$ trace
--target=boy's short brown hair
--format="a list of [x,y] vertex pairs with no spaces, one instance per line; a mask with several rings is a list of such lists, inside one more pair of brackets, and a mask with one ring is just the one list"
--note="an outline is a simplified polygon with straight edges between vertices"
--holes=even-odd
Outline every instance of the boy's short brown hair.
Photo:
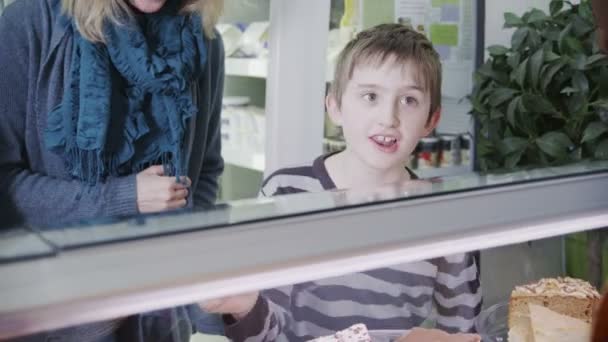
[[355,67],[361,63],[375,63],[380,65],[390,58],[394,58],[396,63],[403,64],[412,63],[416,70],[415,77],[420,86],[430,93],[431,103],[429,117],[441,106],[441,86],[442,70],[439,55],[434,49],[431,42],[422,34],[406,26],[399,24],[381,24],[372,28],[362,31],[352,40],[346,46],[339,55],[332,84],[330,90],[331,94],[337,102],[338,106],[341,106],[341,99],[348,82],[351,78]]

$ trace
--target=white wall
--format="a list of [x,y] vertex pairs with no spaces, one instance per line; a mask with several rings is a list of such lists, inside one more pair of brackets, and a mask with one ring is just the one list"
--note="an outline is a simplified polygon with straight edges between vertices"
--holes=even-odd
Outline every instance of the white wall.
[[326,71],[326,58],[328,42],[328,27],[330,15],[330,2],[326,0],[270,0],[270,40],[269,71],[266,92],[266,174],[288,166],[308,164],[322,153],[322,142],[324,123],[324,106]]
[[550,0],[511,0],[507,1],[497,0],[486,0],[485,40],[485,47],[498,44],[501,45],[509,46],[513,29],[504,29],[504,12],[512,12],[519,16],[520,16],[525,12],[533,8],[538,8],[547,12],[548,12]]
[[[500,0],[486,0],[485,42],[486,47],[497,44],[508,46],[510,44],[511,36],[514,30],[512,29],[504,29],[504,12],[512,12],[519,16],[520,16],[525,12],[533,8],[538,8],[548,13],[549,11],[549,5],[551,0],[510,0],[506,1]],[[580,0],[571,0],[572,3],[580,3]]]

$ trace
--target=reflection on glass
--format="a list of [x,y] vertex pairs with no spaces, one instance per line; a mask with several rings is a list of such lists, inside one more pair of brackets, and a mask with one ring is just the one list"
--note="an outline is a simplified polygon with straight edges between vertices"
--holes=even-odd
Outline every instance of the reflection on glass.
[[[431,194],[499,182],[525,180],[534,174],[550,176],[552,166],[576,161],[578,166],[559,169],[558,173],[580,172],[581,165],[602,165],[588,160],[605,156],[607,127],[602,88],[599,83],[604,77],[607,60],[599,51],[593,37],[593,17],[587,2],[579,6],[566,4],[541,14],[540,9],[532,9],[523,16],[507,16],[507,25],[516,27],[523,17],[538,17],[560,29],[574,17],[581,27],[563,36],[571,43],[561,45],[549,39],[556,35],[531,24],[531,37],[512,46],[494,46],[487,50],[490,57],[486,63],[476,67],[475,61],[485,54],[476,32],[482,30],[477,0],[441,1],[405,1],[335,0],[330,2],[330,19],[327,25],[326,81],[319,85],[305,84],[300,88],[325,88],[330,100],[341,81],[334,77],[345,46],[363,30],[379,24],[401,23],[429,39],[441,62],[442,84],[433,96],[441,98],[441,118],[426,137],[418,136],[401,163],[421,179],[432,179]],[[225,209],[216,209],[202,225],[209,226],[246,219],[327,209],[337,206],[335,199],[310,204],[306,210],[298,196],[280,201],[293,209],[275,209],[276,204],[262,205],[259,213],[245,213],[244,202],[231,203],[235,200],[257,197],[264,177],[278,170],[266,169],[267,145],[281,146],[281,142],[266,142],[269,138],[265,99],[269,90],[279,96],[294,85],[281,84],[275,89],[266,89],[269,68],[268,57],[273,48],[270,36],[274,23],[270,23],[270,1],[229,0],[218,30],[224,40],[226,55],[225,101],[217,109],[225,171],[218,181],[220,160],[208,152],[204,165],[212,185],[204,189],[195,185],[189,189],[188,206],[195,206],[197,211],[214,203],[228,203],[229,219],[216,219],[217,213]],[[43,171],[45,183],[37,183],[35,199],[24,181],[8,195],[9,205],[1,208],[10,219],[16,211],[25,215],[18,220],[37,226],[60,225],[93,217],[109,216],[120,220],[126,217],[130,227],[156,218],[130,219],[140,213],[165,209],[144,206],[133,198],[158,194],[147,181],[136,195],[133,178],[117,180],[103,189],[122,189],[119,194],[102,190],[84,190],[78,181],[57,182],[67,175]],[[346,97],[346,108],[331,105],[341,99],[331,101],[322,113],[306,113],[308,118],[324,121],[324,135],[310,137],[310,141],[323,140],[328,168],[344,168],[351,176],[360,169],[339,158],[341,152],[355,145],[355,140],[347,141],[352,132],[347,119],[353,115],[336,115],[336,108],[346,114],[356,109],[367,113],[369,108]],[[10,165],[24,165],[15,153],[6,153],[0,162]],[[353,187],[337,179],[332,179],[333,186],[323,186],[322,190]],[[477,161],[488,174],[480,176],[474,172],[473,163]],[[531,67],[513,68],[533,61],[541,76],[536,77]],[[140,236],[141,230],[117,234],[125,238]],[[50,156],[59,171],[66,160]],[[355,84],[360,70],[347,78],[346,84]],[[296,59],[280,64],[298,67],[303,60]],[[477,131],[472,130],[471,109],[479,126]],[[184,196],[185,192],[176,181],[174,193]],[[505,79],[504,75],[518,71],[518,79]],[[577,64],[564,62],[572,59],[586,68],[576,69]],[[195,184],[199,177],[193,173],[188,175]],[[544,169],[537,174],[532,168],[542,165]],[[31,200],[27,210],[17,210]],[[171,208],[178,205],[175,200],[167,203]],[[13,172],[4,177],[11,183]],[[582,49],[570,38],[578,38]],[[437,185],[437,177],[443,177],[442,185]],[[491,29],[503,23],[489,23]],[[285,153],[296,155],[300,152],[295,150]],[[184,226],[196,226],[200,222],[193,222]],[[97,236],[92,241],[108,240]],[[387,132],[381,139],[392,138]],[[521,168],[529,171],[511,173]],[[148,173],[161,172],[157,167]],[[277,31],[288,33],[277,25]],[[302,165],[314,162],[306,159]],[[470,77],[475,69],[477,77]],[[2,201],[6,191],[2,188]]]
[[40,229],[40,234],[46,239],[56,245],[65,248],[79,247],[104,243],[122,241],[203,229],[209,229],[297,215],[385,203],[400,200],[411,200],[422,197],[466,191],[472,191],[495,187],[502,187],[518,184],[524,184],[548,179],[604,172],[608,166],[608,162],[588,162],[582,164],[493,175],[482,176],[477,174],[450,177],[428,181],[410,181],[397,185],[390,185],[366,189],[338,190],[286,195],[268,198],[248,199],[221,204],[198,211],[186,211],[159,215],[137,216],[130,218],[118,218],[111,220],[83,222],[76,224]]
[[50,256],[56,253],[55,246],[45,240],[38,234],[28,229],[14,228],[9,230],[0,231],[0,263],[19,261],[37,257]]

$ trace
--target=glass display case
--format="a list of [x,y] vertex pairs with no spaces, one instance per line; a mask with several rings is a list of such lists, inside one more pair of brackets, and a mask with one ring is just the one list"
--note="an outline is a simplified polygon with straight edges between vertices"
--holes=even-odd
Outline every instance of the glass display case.
[[198,302],[237,294],[323,279],[461,253],[481,251],[479,261],[485,310],[481,316],[488,334],[504,323],[504,304],[514,287],[546,277],[567,275],[563,237],[572,233],[598,230],[608,224],[608,208],[606,163],[596,162],[570,166],[491,176],[457,177],[439,182],[377,189],[370,191],[337,191],[233,202],[207,211],[133,218],[40,230],[29,228],[9,231],[3,234],[0,273],[0,338],[6,338]]

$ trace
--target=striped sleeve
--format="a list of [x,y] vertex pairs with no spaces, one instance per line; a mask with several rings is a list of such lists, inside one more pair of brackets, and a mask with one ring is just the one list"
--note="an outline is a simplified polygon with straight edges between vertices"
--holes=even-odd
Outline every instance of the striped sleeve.
[[438,271],[436,278],[436,283],[433,296],[434,303],[437,311],[437,328],[453,333],[458,332],[475,332],[475,322],[481,310],[482,302],[482,296],[477,265],[475,259],[471,253],[459,254],[438,259],[437,263]]
[[259,196],[268,197],[279,195],[307,192],[316,192],[325,191],[320,181],[315,176],[312,167],[308,166],[299,167],[287,168],[276,171],[263,181]]

